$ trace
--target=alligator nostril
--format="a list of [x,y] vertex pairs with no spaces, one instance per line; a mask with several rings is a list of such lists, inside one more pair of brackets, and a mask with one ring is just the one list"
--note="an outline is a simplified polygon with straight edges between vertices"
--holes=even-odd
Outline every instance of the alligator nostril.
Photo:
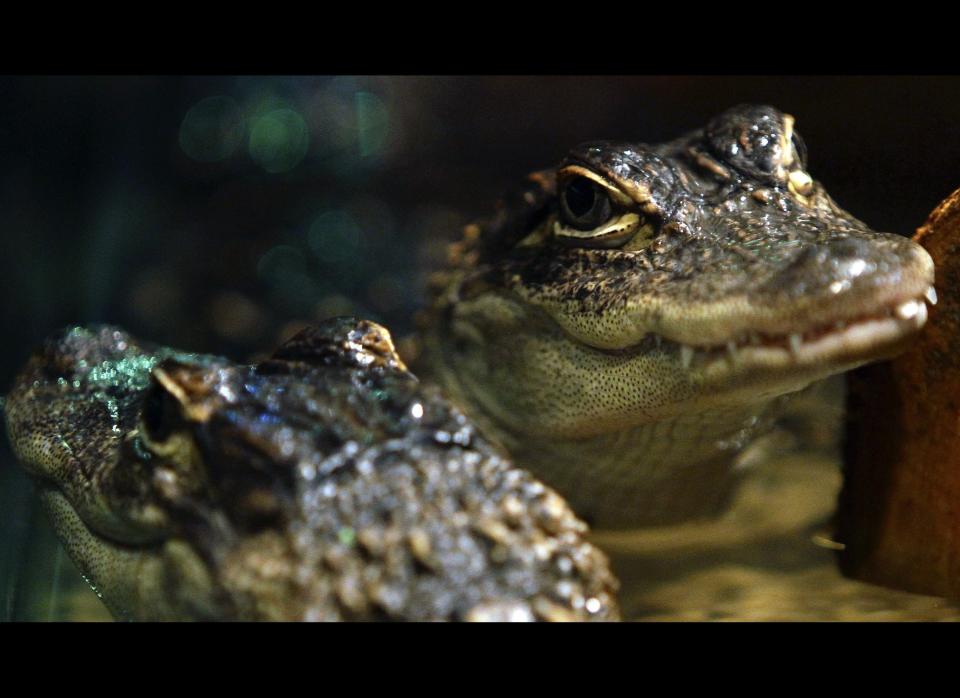
[[829,256],[836,259],[863,258],[870,256],[876,252],[875,245],[869,241],[850,237],[829,243],[827,247]]
[[877,247],[868,241],[854,238],[847,238],[842,240],[834,241],[828,244],[827,248],[829,263],[829,273],[834,277],[829,286],[830,291],[835,294],[850,288],[856,279],[871,275],[878,271],[878,264]]
[[770,287],[796,297],[829,291],[833,296],[850,290],[854,285],[862,285],[869,278],[877,278],[877,273],[886,271],[884,258],[875,242],[849,237],[803,247],[772,279]]

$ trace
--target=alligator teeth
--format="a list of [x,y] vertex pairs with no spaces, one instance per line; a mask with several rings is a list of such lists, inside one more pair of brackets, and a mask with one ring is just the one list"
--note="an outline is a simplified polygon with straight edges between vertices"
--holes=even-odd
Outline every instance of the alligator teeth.
[[681,357],[681,362],[684,369],[690,368],[694,354],[694,350],[690,346],[682,345],[680,349]]
[[938,300],[937,294],[935,288],[932,286],[930,286],[925,293],[925,297],[931,305],[936,305]]
[[916,300],[912,300],[903,303],[896,308],[895,312],[898,317],[904,320],[908,320],[914,318],[921,312],[920,308],[925,308],[924,304]]
[[654,342],[657,349],[661,348],[662,339],[660,335],[656,334],[653,334]]
[[821,534],[816,534],[812,536],[811,540],[815,545],[832,550],[842,551],[846,549],[846,544],[834,540],[829,536]]
[[802,337],[799,333],[789,334],[788,340],[791,353],[795,355],[798,353],[802,344]]
[[926,304],[919,302],[919,306],[918,310],[916,314],[916,323],[918,327],[922,326],[927,321],[928,312]]
[[735,362],[737,358],[737,346],[736,342],[732,341],[728,341],[726,344],[726,349],[729,357],[731,361]]

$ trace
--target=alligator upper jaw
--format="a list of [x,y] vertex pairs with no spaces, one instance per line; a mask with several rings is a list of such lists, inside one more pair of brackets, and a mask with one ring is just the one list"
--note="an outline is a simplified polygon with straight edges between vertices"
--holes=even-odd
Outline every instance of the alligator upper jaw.
[[877,296],[873,304],[860,302],[854,315],[848,305],[840,308],[831,316],[822,312],[797,321],[789,332],[782,331],[783,322],[769,324],[759,317],[753,326],[741,319],[727,327],[719,319],[712,332],[692,332],[688,326],[674,335],[662,321],[658,331],[637,332],[628,342],[622,335],[613,347],[611,341],[598,341],[561,316],[553,319],[573,339],[596,350],[614,355],[631,355],[658,352],[673,357],[684,369],[713,368],[714,373],[731,368],[775,369],[830,366],[842,369],[891,356],[897,352],[904,342],[922,328],[928,318],[928,307],[937,304],[936,291],[932,285],[925,283]]
[[924,297],[911,299],[883,308],[877,313],[818,326],[785,335],[749,333],[719,345],[700,345],[671,342],[678,359],[684,368],[703,366],[708,371],[719,365],[747,366],[757,369],[781,369],[811,367],[830,367],[845,368],[888,357],[897,353],[905,341],[922,328],[928,317],[927,303],[936,304],[935,292],[932,286]]

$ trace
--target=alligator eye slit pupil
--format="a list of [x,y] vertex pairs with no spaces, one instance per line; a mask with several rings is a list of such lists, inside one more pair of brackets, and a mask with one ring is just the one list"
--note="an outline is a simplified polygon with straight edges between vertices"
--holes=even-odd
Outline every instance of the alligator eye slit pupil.
[[576,218],[580,218],[589,213],[596,203],[597,193],[594,184],[585,178],[577,178],[569,183],[565,191],[565,195],[567,207],[571,214]]
[[562,208],[566,222],[577,229],[586,230],[596,227],[604,222],[610,217],[611,207],[609,197],[601,191],[599,186],[585,177],[576,177],[568,182],[564,188],[562,198]]

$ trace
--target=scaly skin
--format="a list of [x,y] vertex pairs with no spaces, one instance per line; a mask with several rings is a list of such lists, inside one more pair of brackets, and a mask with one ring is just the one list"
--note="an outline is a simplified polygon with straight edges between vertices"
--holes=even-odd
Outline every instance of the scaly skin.
[[386,329],[372,323],[341,318],[304,332],[283,345],[272,358],[253,367],[141,344],[118,328],[73,328],[50,338],[19,375],[6,403],[7,427],[17,456],[32,474],[67,550],[116,617],[143,620],[197,619],[236,620],[605,620],[617,618],[616,584],[603,554],[582,539],[586,528],[557,495],[501,457],[458,411],[433,391],[422,388],[397,357]]
[[776,420],[786,396],[828,376],[895,353],[926,321],[926,300],[933,302],[933,262],[923,249],[905,238],[876,232],[838,207],[805,170],[805,151],[790,117],[770,107],[744,106],[724,112],[703,129],[661,146],[596,141],[573,149],[556,169],[534,174],[488,224],[468,227],[464,240],[453,248],[449,269],[435,278],[433,304],[424,321],[426,356],[421,372],[434,371],[447,390],[515,460],[558,489],[594,527],[627,527],[673,523],[715,515],[723,509],[738,479],[737,454]]

